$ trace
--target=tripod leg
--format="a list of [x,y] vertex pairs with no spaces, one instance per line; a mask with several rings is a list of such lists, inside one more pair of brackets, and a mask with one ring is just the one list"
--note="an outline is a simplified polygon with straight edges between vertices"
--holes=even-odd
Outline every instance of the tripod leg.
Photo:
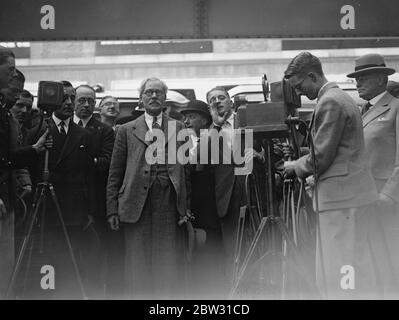
[[312,286],[314,290],[318,293],[318,291],[309,274],[301,258],[298,253],[297,248],[294,242],[284,224],[278,217],[274,221],[276,222],[279,229],[282,234],[284,240],[286,240],[289,246],[289,248],[292,248],[292,254],[295,265],[296,265],[303,275],[306,281]]
[[44,239],[45,221],[46,205],[47,201],[43,201],[43,204],[41,213],[40,228],[40,240],[39,251],[41,255],[43,252]]
[[80,289],[83,299],[87,299],[78,266],[75,257],[73,250],[67,230],[64,221],[58,201],[58,200],[53,187],[50,183],[48,186],[53,201],[56,207],[57,214],[62,227],[65,238],[68,248],[69,253],[71,257],[74,268],[75,273],[77,278]]
[[241,279],[242,278],[251,258],[256,247],[259,241],[261,235],[268,219],[268,218],[264,217],[261,222],[253,240],[246,256],[243,263],[238,276],[230,292],[230,298],[232,298],[238,286]]
[[24,299],[27,286],[28,282],[28,277],[31,264],[33,250],[34,244],[33,245],[34,240],[33,239],[30,243],[28,257],[27,264],[24,277],[23,291],[21,295],[21,298]]
[[234,258],[233,276],[232,283],[234,283],[236,279],[239,267],[239,262],[241,254],[242,243],[245,224],[246,211],[247,207],[241,207],[240,209],[240,213],[237,232],[237,239]]
[[32,210],[34,210],[29,223],[27,231],[24,237],[23,242],[20,249],[17,260],[12,272],[6,293],[6,298],[8,298],[14,289],[16,278],[19,272],[24,255],[28,244],[30,240],[33,228],[37,215],[39,209],[41,204],[45,198],[45,191],[43,185],[39,185],[41,188],[39,197],[36,197],[36,194],[39,194],[39,190],[36,190],[35,198],[37,198],[37,203],[33,204]]

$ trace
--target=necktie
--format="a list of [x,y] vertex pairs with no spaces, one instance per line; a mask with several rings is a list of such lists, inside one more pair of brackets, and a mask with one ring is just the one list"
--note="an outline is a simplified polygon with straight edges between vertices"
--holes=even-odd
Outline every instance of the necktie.
[[63,121],[62,120],[59,124],[60,128],[60,134],[64,137],[66,136],[66,132],[64,126],[65,126],[65,122]]
[[83,127],[83,123],[82,120],[79,120],[78,125],[81,127]]
[[153,117],[152,128],[155,129],[161,129],[161,127],[158,123],[157,121],[157,117],[155,116]]
[[364,115],[372,106],[372,104],[368,101],[366,105],[364,106],[363,113]]
[[[153,116],[152,129],[160,129],[161,131],[161,126],[159,125],[157,121],[157,117],[155,116]],[[155,159],[157,156],[157,149],[155,149],[153,155]],[[153,138],[153,144],[157,139],[157,138],[155,135]]]

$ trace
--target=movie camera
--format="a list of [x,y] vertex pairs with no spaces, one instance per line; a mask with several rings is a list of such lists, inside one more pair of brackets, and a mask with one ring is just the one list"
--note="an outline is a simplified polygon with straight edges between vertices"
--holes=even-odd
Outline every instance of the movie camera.
[[[298,129],[301,125],[307,126],[303,120],[299,119],[298,110],[301,106],[301,100],[287,80],[267,84],[267,76],[263,74],[262,83],[264,102],[250,103],[241,97],[235,99],[237,109],[238,127],[244,130],[252,130],[255,141],[263,147],[265,158],[264,173],[250,173],[246,178],[247,206],[241,208],[238,225],[236,248],[233,269],[233,285],[230,294],[232,298],[245,292],[254,292],[255,286],[256,295],[286,297],[291,293],[287,286],[303,287],[305,282],[310,291],[315,292],[312,280],[302,254],[299,249],[301,238],[298,230],[299,216],[303,214],[303,192],[298,192],[303,189],[303,185],[298,185],[298,180],[282,178],[284,186],[283,190],[282,201],[277,198],[276,178],[279,174],[273,159],[274,148],[276,141],[284,141],[293,148],[295,159],[298,155],[298,145],[297,141]],[[258,279],[254,281],[254,274]]]
[[263,93],[265,101],[260,103],[248,103],[245,99],[241,98],[236,99],[235,103],[239,104],[237,109],[238,127],[244,129],[252,129],[255,137],[260,136],[267,138],[283,137],[287,137],[289,132],[289,125],[296,117],[297,113],[297,109],[301,107],[301,100],[287,80],[284,79],[278,82],[274,82],[269,85],[267,81],[266,74],[262,78],[262,83]]
[[64,88],[62,83],[53,81],[40,81],[38,89],[38,102],[37,104],[39,109],[46,115],[51,114],[62,106],[64,99]]

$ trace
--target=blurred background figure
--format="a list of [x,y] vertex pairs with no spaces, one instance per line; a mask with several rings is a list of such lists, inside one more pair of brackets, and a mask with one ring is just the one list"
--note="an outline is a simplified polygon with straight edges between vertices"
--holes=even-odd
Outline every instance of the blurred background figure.
[[119,103],[118,99],[112,96],[106,96],[101,99],[101,100],[99,104],[100,112],[101,122],[106,124],[113,128],[114,132],[115,130],[115,123],[120,113],[120,110]]
[[22,137],[22,141],[25,145],[28,131],[31,127],[31,117],[32,107],[34,99],[33,95],[27,90],[22,90],[15,103],[11,108],[10,111],[13,116],[18,122],[20,126]]
[[0,91],[3,96],[3,101],[8,109],[12,107],[15,103],[22,91],[23,91],[25,82],[25,78],[21,71],[17,69],[15,69],[15,73],[9,82],[7,87],[0,89]]

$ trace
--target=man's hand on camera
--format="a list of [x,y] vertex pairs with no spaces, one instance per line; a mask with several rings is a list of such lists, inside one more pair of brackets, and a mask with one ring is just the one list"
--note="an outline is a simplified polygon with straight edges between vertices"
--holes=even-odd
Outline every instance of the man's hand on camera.
[[295,176],[295,161],[285,161],[284,164],[284,176],[287,178],[291,178]]
[[245,163],[248,163],[254,159],[262,163],[266,162],[265,161],[265,153],[263,147],[261,152],[258,152],[252,148],[246,148],[244,151],[244,155]]
[[287,143],[283,143],[282,146],[282,150],[284,155],[284,159],[292,159],[294,154],[294,152],[292,146]]
[[108,222],[110,226],[111,230],[116,231],[120,230],[119,229],[119,225],[120,223],[119,216],[117,215],[110,215],[112,216],[108,217]]
[[52,137],[49,133],[49,129],[46,129],[46,130],[44,133],[34,145],[31,146],[35,149],[35,151],[38,153],[43,151],[47,149],[51,149],[53,145],[53,141]]
[[20,195],[21,198],[24,198],[31,195],[32,191],[32,186],[30,185],[26,185],[22,187],[22,191]]

